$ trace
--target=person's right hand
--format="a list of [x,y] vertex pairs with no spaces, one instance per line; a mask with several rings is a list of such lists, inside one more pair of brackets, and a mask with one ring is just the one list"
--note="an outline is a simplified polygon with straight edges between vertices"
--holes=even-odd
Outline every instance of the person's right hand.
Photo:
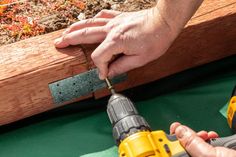
[[[62,37],[55,41],[55,46],[58,48],[62,48],[73,45],[88,43],[101,43],[91,55],[95,65],[98,67],[100,79],[103,79],[108,76],[111,77],[126,72],[130,70],[144,65],[149,62],[154,60],[161,56],[168,48],[181,30],[180,27],[177,31],[176,26],[171,27],[164,17],[163,18],[156,6],[155,8],[136,12],[123,12],[104,10],[97,14],[94,18],[78,22],[70,26],[65,32]],[[119,54],[123,54],[114,61],[113,60],[114,56]]]
[[180,124],[181,123],[175,122],[170,126],[170,130],[171,134],[175,134],[181,144],[185,149],[191,156],[192,157],[236,157],[236,151],[234,150],[223,147],[214,147],[205,142],[205,140],[218,137],[218,135],[214,132],[210,132],[208,133],[204,131],[197,133],[188,127]]

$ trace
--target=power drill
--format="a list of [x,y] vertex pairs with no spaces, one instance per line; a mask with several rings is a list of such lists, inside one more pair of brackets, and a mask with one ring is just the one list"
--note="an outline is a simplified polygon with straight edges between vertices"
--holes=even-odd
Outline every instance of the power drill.
[[[128,98],[123,95],[116,93],[109,79],[105,79],[108,87],[112,94],[108,102],[107,109],[107,113],[112,124],[113,128],[113,136],[116,142],[119,147],[119,156],[122,157],[190,157],[190,156],[181,145],[177,139],[175,135],[167,135],[163,130],[157,131],[151,131],[151,128],[143,117],[139,115],[132,101]],[[208,141],[210,145],[217,146],[221,146],[230,148],[236,150],[236,135],[232,135],[234,136],[226,137],[222,138],[212,139]]]
[[235,86],[233,91],[231,97],[228,107],[227,112],[227,120],[229,125],[232,130],[232,131],[236,132],[236,86]]

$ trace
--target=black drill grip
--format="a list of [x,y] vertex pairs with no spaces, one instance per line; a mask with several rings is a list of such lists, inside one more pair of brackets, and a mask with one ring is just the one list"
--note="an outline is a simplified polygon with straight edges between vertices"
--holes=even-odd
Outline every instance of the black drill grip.
[[225,137],[212,139],[209,140],[208,143],[215,147],[218,146],[224,147],[236,150],[236,135],[232,135],[232,136]]
[[[209,144],[215,147],[223,147],[236,150],[236,135],[233,135],[231,136],[219,138],[209,139],[211,140],[207,141]],[[184,152],[179,153],[172,156],[173,157],[191,157],[188,153],[184,151]],[[176,136],[177,135],[167,135],[169,134],[166,135],[169,141],[173,142],[178,140]]]

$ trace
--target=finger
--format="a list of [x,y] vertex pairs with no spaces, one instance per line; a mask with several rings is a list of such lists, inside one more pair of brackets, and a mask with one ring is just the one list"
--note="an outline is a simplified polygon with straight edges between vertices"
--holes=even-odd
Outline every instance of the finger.
[[67,34],[74,31],[88,27],[95,27],[102,26],[106,25],[109,21],[109,19],[97,18],[96,19],[92,18],[91,19],[83,20],[75,23],[70,26],[63,32],[63,35]]
[[101,11],[96,15],[95,14],[94,18],[113,18],[122,13],[120,11],[108,10],[107,11],[106,9]]
[[122,74],[131,70],[139,67],[143,65],[143,63],[141,63],[142,58],[140,56],[134,55],[126,56],[128,55],[124,55],[122,56],[110,64],[109,68],[108,77],[110,77],[111,78],[120,74]]
[[104,79],[108,76],[108,65],[111,60],[112,60],[113,56],[121,53],[122,52],[122,48],[119,45],[119,44],[114,41],[110,41],[107,39],[105,39],[95,50],[92,54],[91,57],[94,63],[97,67],[99,71],[99,78],[103,80]]
[[175,131],[177,127],[181,125],[181,123],[177,122],[175,122],[171,124],[170,129],[170,134],[174,134],[175,132],[173,131]]
[[70,45],[85,44],[85,43],[88,44],[101,42],[106,37],[106,33],[103,27],[92,27],[90,28],[86,28],[72,32],[63,36],[62,37],[55,40],[54,43],[57,48],[62,48],[66,47]]
[[220,136],[216,133],[217,132],[211,131],[209,132],[208,133],[208,139],[217,138]]
[[209,139],[208,134],[209,133],[205,131],[201,131],[197,133],[197,136],[201,137],[204,141],[208,140]]
[[177,137],[182,145],[186,150],[192,157],[205,156],[216,156],[215,148],[205,142],[204,140],[197,136],[197,135],[194,131],[189,128],[185,126],[181,125],[182,126],[177,127],[175,131],[175,133]]

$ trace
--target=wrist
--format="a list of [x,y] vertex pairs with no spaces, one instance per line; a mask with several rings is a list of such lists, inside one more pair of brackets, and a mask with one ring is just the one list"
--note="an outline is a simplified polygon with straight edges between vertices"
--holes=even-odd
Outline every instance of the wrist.
[[166,23],[173,33],[179,34],[186,24],[196,11],[201,4],[203,0],[158,0],[158,1],[155,7],[156,12],[161,16],[162,20]]

